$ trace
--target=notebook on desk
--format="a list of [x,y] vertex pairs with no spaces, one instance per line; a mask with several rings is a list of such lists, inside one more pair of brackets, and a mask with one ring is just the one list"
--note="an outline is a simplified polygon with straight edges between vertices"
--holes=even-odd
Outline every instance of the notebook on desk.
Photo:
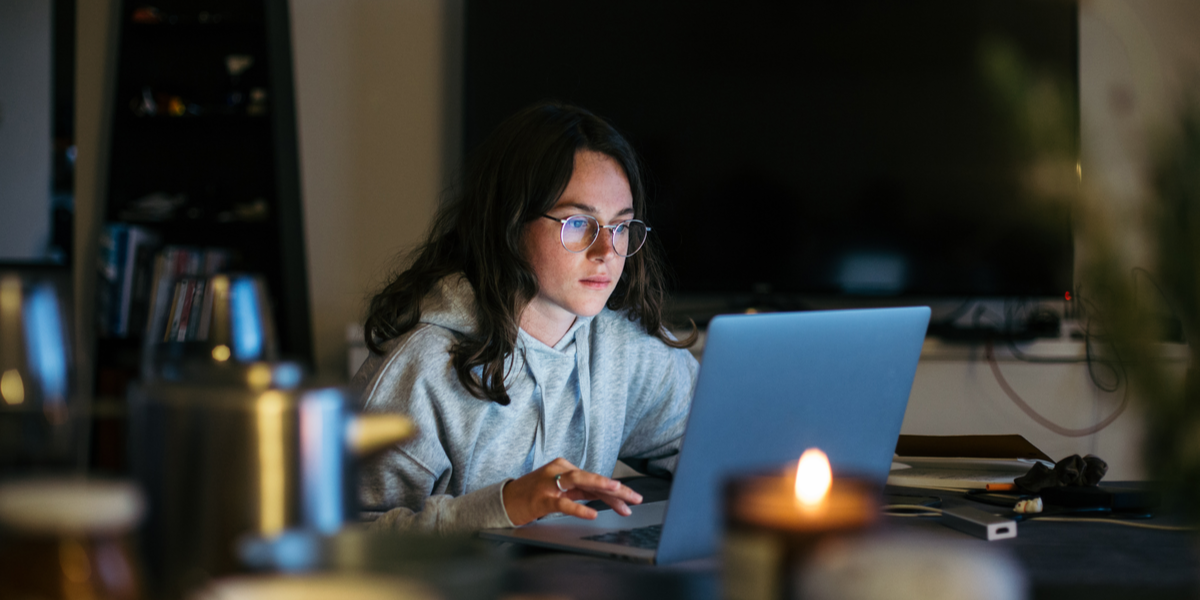
[[672,563],[717,554],[721,524],[720,489],[724,480],[732,474],[775,468],[795,459],[808,447],[820,447],[829,457],[835,475],[851,473],[877,481],[881,490],[888,475],[931,311],[925,307],[901,308],[721,316],[713,319],[708,328],[706,345],[669,501],[635,506],[629,518],[606,509],[594,522],[563,516],[546,518],[519,528],[483,530],[484,538],[658,564]]

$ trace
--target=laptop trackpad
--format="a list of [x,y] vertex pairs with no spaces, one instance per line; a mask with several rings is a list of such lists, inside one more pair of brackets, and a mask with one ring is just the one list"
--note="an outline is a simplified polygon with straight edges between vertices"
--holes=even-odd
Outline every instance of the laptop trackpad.
[[566,526],[591,530],[598,529],[611,530],[628,529],[659,524],[663,523],[667,501],[661,501],[631,506],[632,513],[629,517],[622,516],[612,510],[599,511],[597,518],[591,521],[563,515],[554,517],[548,517],[525,526],[519,529],[528,529],[549,526],[560,528]]

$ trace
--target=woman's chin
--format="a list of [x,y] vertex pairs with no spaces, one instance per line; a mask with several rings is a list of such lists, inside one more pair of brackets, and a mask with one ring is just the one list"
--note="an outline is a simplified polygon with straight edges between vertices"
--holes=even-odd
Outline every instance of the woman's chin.
[[572,307],[572,312],[579,317],[593,317],[599,314],[605,308],[609,295],[605,294],[602,299],[596,300],[590,300],[586,302],[581,302]]

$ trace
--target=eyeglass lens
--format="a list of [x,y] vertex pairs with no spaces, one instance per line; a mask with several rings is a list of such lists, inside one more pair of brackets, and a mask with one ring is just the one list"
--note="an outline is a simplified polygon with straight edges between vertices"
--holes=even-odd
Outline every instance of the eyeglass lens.
[[[566,219],[562,226],[561,240],[567,250],[577,253],[588,249],[597,239],[601,227],[596,219],[587,215],[578,215]],[[620,255],[626,257],[630,256],[637,252],[645,242],[647,231],[646,225],[640,221],[630,220],[610,228],[612,233],[612,241],[615,252]]]

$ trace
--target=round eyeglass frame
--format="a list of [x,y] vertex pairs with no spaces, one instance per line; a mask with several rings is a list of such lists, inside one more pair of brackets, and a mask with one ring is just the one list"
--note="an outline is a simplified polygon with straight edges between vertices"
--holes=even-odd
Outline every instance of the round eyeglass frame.
[[[600,229],[609,229],[612,237],[611,241],[614,252],[623,258],[627,258],[634,255],[643,247],[648,236],[644,236],[641,243],[628,254],[623,254],[616,250],[616,241],[617,229],[622,226],[626,226],[630,223],[638,223],[645,227],[647,235],[652,229],[642,221],[638,219],[628,219],[611,225],[601,225],[595,217],[585,214],[574,214],[561,219],[542,213],[542,217],[561,223],[559,242],[569,253],[582,253],[589,249],[599,237]],[[571,219],[582,218],[588,219],[596,223],[597,228],[590,242],[580,250],[571,250],[567,245],[564,238],[566,225]]]

